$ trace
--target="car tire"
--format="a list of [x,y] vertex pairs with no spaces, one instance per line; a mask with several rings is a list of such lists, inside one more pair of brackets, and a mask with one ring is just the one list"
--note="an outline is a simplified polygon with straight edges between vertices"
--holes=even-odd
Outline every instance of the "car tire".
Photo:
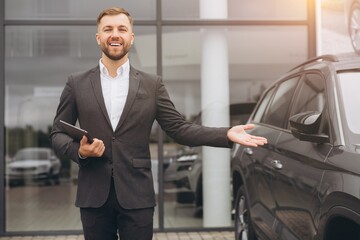
[[250,214],[249,207],[246,195],[245,194],[244,188],[242,185],[238,190],[235,203],[235,240],[255,240],[257,239],[255,235],[254,230],[252,226]]
[[195,202],[194,201],[194,194],[191,192],[180,192],[176,193],[176,199],[177,203],[183,204],[187,204]]
[[45,186],[50,186],[52,185],[53,175],[53,171],[51,168],[50,170],[47,174],[47,176],[44,182]]
[[53,181],[55,185],[60,185],[60,178],[59,174],[54,174],[53,177]]
[[360,54],[360,5],[356,3],[354,4],[353,4],[350,10],[348,22],[348,29],[351,42],[352,45],[354,50],[357,54]]
[[24,186],[25,184],[25,180],[21,179],[22,180],[10,180],[9,183],[9,187],[11,187]]
[[201,208],[203,205],[203,190],[202,179],[202,175],[200,175],[199,180],[198,178],[197,185],[195,195],[195,204],[197,208]]

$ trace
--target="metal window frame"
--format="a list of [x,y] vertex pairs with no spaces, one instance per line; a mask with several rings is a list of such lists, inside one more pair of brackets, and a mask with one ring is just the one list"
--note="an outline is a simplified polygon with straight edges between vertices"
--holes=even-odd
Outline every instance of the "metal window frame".
[[[5,26],[22,26],[26,25],[47,26],[54,26],[58,25],[65,26],[73,26],[77,25],[84,26],[95,25],[95,21],[80,20],[5,20],[5,0],[0,0],[0,70],[0,87],[1,91],[0,104],[0,146],[0,163],[1,161],[0,171],[0,236],[19,236],[48,235],[56,235],[81,234],[82,232],[77,230],[61,231],[50,231],[42,232],[38,231],[28,232],[6,232],[6,223],[5,186],[4,182],[5,176],[5,121],[5,61]],[[307,19],[302,21],[267,21],[263,20],[259,21],[249,20],[200,20],[196,19],[192,20],[162,20],[162,0],[156,0],[156,16],[155,20],[135,20],[133,25],[140,26],[156,26],[156,39],[157,37],[156,48],[157,74],[162,76],[162,28],[165,26],[300,26],[306,26],[308,35],[308,58],[316,57],[316,0],[307,0]],[[159,189],[158,202],[159,220],[158,218],[159,228],[153,230],[156,232],[174,232],[172,231],[183,232],[204,231],[204,228],[164,228],[164,203],[163,165],[163,143],[162,130],[158,130],[158,147],[159,163],[158,167],[159,179]],[[230,227],[228,228],[205,228],[208,231],[220,231],[234,230]]]
[[0,107],[0,159],[0,211],[0,236],[5,232],[5,218],[6,220],[5,211],[6,207],[5,206],[5,186],[4,182],[5,178],[5,148],[4,150],[5,142],[5,130],[4,132],[5,124],[5,92],[5,26],[4,21],[5,17],[4,2],[6,0],[0,0],[0,59]]

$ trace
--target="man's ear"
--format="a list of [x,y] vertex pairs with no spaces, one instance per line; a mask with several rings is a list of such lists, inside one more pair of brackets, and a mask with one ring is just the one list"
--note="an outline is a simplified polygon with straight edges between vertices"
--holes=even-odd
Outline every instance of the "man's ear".
[[133,45],[135,37],[134,33],[132,33],[132,36],[131,45]]
[[100,45],[100,43],[99,34],[97,32],[95,37],[96,37],[97,44]]

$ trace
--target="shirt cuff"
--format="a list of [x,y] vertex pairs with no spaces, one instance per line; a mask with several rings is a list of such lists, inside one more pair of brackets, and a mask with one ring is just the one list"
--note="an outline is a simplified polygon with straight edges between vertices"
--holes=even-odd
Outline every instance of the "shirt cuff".
[[86,159],[88,157],[85,157],[81,156],[79,152],[78,153],[78,157],[81,159]]

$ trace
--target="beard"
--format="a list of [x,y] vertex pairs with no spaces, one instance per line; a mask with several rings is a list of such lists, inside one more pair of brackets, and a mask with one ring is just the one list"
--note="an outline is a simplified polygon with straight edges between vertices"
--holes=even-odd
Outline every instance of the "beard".
[[124,43],[122,50],[118,52],[112,53],[108,47],[103,45],[101,48],[103,53],[110,59],[114,61],[117,61],[122,59],[123,57],[127,55],[131,47],[132,46],[126,45]]

